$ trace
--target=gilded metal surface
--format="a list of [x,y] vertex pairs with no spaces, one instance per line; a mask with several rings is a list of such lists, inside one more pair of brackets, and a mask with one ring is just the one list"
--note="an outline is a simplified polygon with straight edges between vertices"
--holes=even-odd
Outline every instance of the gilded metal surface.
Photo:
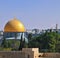
[[23,26],[22,22],[18,21],[20,20],[14,19],[12,20],[11,20],[6,24],[4,28],[4,32],[25,32],[26,31],[24,25]]

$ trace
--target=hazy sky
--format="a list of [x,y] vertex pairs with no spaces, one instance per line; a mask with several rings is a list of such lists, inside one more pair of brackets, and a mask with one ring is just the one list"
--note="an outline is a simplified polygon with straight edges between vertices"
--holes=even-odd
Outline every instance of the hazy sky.
[[59,28],[60,28],[60,0],[0,0],[0,30],[4,30],[3,29],[6,23],[7,22],[15,17],[20,20],[22,21],[26,28],[27,29],[34,29],[35,28],[42,29],[55,28],[55,24],[57,23]]

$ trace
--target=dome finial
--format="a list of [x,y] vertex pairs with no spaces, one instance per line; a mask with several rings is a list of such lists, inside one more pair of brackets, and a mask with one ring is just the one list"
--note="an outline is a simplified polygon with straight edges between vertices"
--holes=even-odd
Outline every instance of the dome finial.
[[14,17],[15,21],[17,19],[15,15]]

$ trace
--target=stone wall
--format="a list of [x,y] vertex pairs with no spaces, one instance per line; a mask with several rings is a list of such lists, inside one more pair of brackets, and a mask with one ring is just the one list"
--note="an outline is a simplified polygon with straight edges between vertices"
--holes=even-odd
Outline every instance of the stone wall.
[[16,51],[7,51],[9,52],[5,51],[0,51],[0,58],[25,58],[25,53],[24,52]]
[[[33,50],[32,52],[32,48],[23,48],[22,51],[0,51],[0,58],[34,58],[36,56],[34,55],[37,51],[35,51],[37,49]],[[35,52],[34,54],[34,50]],[[37,57],[37,54],[36,55]]]
[[[42,53],[41,57],[38,58],[60,58],[60,53]],[[40,52],[40,54],[41,54],[41,53]]]
[[39,54],[38,49],[34,48],[23,48],[22,51],[0,51],[0,58],[60,58],[60,53],[40,53]]

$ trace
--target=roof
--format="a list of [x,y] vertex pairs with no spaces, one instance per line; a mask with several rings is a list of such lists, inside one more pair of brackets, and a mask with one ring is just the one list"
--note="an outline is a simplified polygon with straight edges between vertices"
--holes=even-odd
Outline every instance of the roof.
[[25,32],[26,31],[24,26],[23,23],[15,18],[11,20],[7,22],[7,23],[4,28],[4,32]]

